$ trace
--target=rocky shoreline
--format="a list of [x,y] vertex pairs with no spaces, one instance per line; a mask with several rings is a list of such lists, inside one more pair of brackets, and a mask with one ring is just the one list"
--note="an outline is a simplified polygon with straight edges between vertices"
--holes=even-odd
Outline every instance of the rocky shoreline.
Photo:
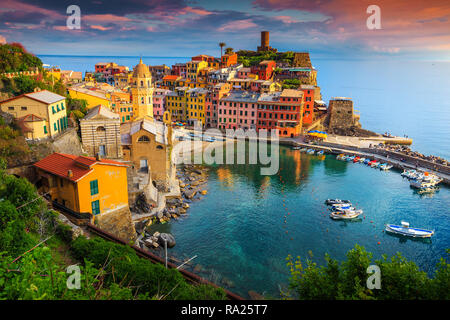
[[191,202],[201,200],[203,196],[207,194],[207,189],[208,169],[199,165],[182,165],[177,168],[176,177],[179,182],[181,196],[177,197],[167,198],[164,208],[148,219],[135,223],[135,228],[138,235],[137,242],[141,248],[154,249],[158,249],[165,244],[161,238],[167,236],[171,238],[169,248],[174,246],[176,242],[172,235],[158,232],[151,234],[146,230],[152,225],[157,224],[164,224],[172,219],[177,220],[182,216],[186,216]]

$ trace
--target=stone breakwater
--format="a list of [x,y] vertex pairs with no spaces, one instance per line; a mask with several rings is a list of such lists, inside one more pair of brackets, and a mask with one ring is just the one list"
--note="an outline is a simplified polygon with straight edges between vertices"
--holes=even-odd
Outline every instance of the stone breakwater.
[[150,226],[154,224],[164,224],[172,219],[177,220],[186,215],[191,202],[201,200],[203,196],[207,194],[208,169],[198,165],[182,165],[177,168],[176,178],[179,182],[181,196],[177,197],[167,198],[165,202],[165,207],[150,218],[136,223],[135,226],[138,237],[137,242],[141,248],[158,249],[164,246],[164,238],[170,238],[168,245],[169,248],[174,246],[176,242],[172,235],[156,232],[152,234],[147,231]]

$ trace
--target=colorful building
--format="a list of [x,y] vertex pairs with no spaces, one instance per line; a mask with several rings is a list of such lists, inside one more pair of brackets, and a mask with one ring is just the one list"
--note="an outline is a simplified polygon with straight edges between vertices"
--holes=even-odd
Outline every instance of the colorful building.
[[188,114],[186,99],[187,101],[187,91],[190,89],[187,87],[178,87],[166,95],[166,110],[170,112],[173,121],[177,121],[186,122]]
[[81,99],[87,101],[87,108],[89,109],[94,107],[100,104],[111,108],[111,103],[110,101],[111,97],[109,93],[94,90],[90,90],[82,85],[72,86],[67,89],[71,98]]
[[206,96],[208,91],[203,88],[193,88],[186,91],[186,102],[188,115],[187,116],[187,120],[191,125],[198,124],[204,127],[205,123],[205,106]]
[[182,79],[182,77],[178,75],[167,75],[162,78],[161,86],[159,86],[163,89],[174,90],[175,87],[178,86],[177,82]]
[[40,161],[34,164],[39,178],[42,192],[49,193],[52,200],[72,211],[80,213],[90,213],[94,216],[128,207],[127,166],[123,163],[111,160],[57,153],[53,153]]
[[20,95],[0,102],[0,107],[2,111],[13,115],[19,122],[21,127],[25,130],[24,134],[31,139],[39,139],[53,137],[63,132],[68,126],[66,103],[66,98],[57,94],[46,90],[34,92]]
[[205,103],[205,126],[208,127],[214,127],[214,128],[218,126],[218,115],[219,103],[220,99],[224,97],[231,89],[230,85],[227,83],[220,83],[213,86],[208,92],[206,96]]
[[321,100],[320,89],[321,88],[311,85],[302,85],[301,84],[300,89],[303,93],[304,106],[303,113],[303,125],[307,125],[311,124],[314,120],[314,101],[317,100]]
[[275,61],[269,60],[263,60],[265,61],[261,61],[258,65],[252,67],[251,69],[251,73],[258,75],[258,79],[265,80],[270,80],[276,67],[276,65]]
[[199,73],[201,69],[208,67],[208,63],[205,61],[190,61],[186,63],[186,78],[190,80],[192,82],[197,82],[197,78]]
[[236,53],[232,52],[230,53],[229,53],[222,55],[221,60],[221,67],[228,67],[234,65],[236,65],[238,62],[238,56]]
[[186,63],[175,63],[177,64],[173,65],[172,66],[171,74],[174,75],[181,76],[179,77],[185,78],[186,76]]
[[257,130],[264,129],[268,131],[277,130],[279,135],[282,137],[293,137],[299,135],[301,132],[302,124],[303,102],[303,92],[299,90],[286,89],[281,92],[262,93],[258,100]]
[[218,129],[236,129],[241,128],[245,130],[256,128],[257,120],[257,114],[259,94],[246,91],[231,91],[228,95],[224,96],[219,102],[218,119]]
[[170,90],[162,89],[155,89],[153,95],[153,106],[154,118],[157,120],[162,121],[165,110],[166,101],[166,97]]

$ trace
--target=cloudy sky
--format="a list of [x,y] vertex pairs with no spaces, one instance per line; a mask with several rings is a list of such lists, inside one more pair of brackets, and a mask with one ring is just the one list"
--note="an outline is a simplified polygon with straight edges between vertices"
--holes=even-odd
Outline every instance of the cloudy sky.
[[[386,57],[450,60],[450,0],[308,0],[126,0],[40,0],[0,0],[0,42],[21,42],[34,54],[113,55],[131,55],[184,57],[202,53],[220,56],[219,42],[223,41],[232,48],[255,50],[260,40],[260,31],[269,29],[271,45],[281,50],[310,51],[318,57],[355,58]],[[81,10],[81,30],[71,30],[66,27],[67,9],[71,5],[78,5]],[[378,5],[381,10],[381,30],[368,30],[366,23],[370,14],[366,12],[369,5]]]

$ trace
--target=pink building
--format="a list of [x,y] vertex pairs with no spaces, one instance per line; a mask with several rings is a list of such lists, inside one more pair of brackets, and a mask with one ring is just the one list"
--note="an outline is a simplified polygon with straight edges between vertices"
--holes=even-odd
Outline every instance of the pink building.
[[236,129],[241,128],[245,130],[252,129],[256,129],[257,119],[257,106],[259,94],[245,91],[232,91],[226,96],[220,99],[218,117],[218,129]]
[[163,117],[163,115],[165,111],[166,95],[170,92],[172,92],[170,90],[162,89],[155,89],[153,95],[153,108],[154,118],[161,121]]
[[227,83],[220,83],[215,85],[212,89],[208,91],[205,101],[205,125],[207,128],[210,127],[216,128],[218,125],[218,117],[219,103],[220,99],[230,91],[231,86]]
[[246,67],[245,67],[238,69],[236,77],[240,79],[247,79],[251,73],[251,69]]

